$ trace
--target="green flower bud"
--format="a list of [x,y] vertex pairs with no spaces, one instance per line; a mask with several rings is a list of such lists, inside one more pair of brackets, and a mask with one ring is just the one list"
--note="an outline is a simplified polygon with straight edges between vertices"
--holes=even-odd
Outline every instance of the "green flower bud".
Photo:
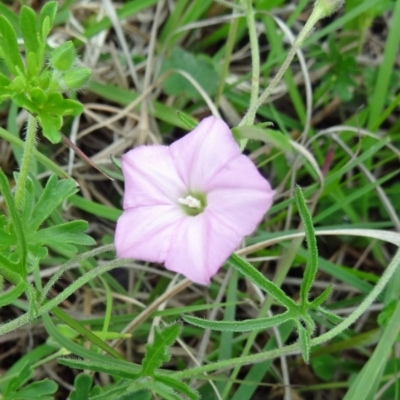
[[67,89],[78,89],[84,86],[87,82],[90,76],[91,72],[92,71],[88,68],[77,68],[68,72],[63,76],[64,84],[65,85]]
[[344,4],[344,0],[316,0],[314,7],[314,10],[319,12],[320,17],[323,18],[327,17],[334,13],[336,11]]
[[54,50],[51,56],[51,63],[53,67],[57,70],[62,71],[66,71],[70,70],[74,62],[76,57],[76,53],[74,45],[71,41],[68,41],[63,44]]

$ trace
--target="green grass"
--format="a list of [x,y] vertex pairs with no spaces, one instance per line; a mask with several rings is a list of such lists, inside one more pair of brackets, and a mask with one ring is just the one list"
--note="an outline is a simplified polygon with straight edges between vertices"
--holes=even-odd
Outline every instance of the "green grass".
[[[400,1],[347,0],[344,8],[319,24],[300,48],[307,64],[305,71],[296,56],[276,90],[257,111],[256,123],[273,122],[273,127],[297,143],[299,148],[284,149],[251,139],[245,150],[278,192],[263,224],[243,244],[241,251],[260,245],[246,256],[267,259],[253,262],[255,267],[297,301],[308,254],[303,238],[293,235],[302,229],[294,195],[296,184],[302,188],[316,228],[318,248],[318,271],[311,295],[315,298],[329,285],[334,285],[325,307],[345,318],[378,286],[399,246],[399,145],[400,141],[399,94]],[[284,34],[272,16],[277,16],[296,35],[311,11],[314,1],[258,0],[251,2],[254,13],[246,18],[242,7],[250,0],[226,1],[180,0],[162,3],[162,13],[156,18],[157,0],[141,0],[113,3],[144,93],[132,81],[129,68],[111,20],[101,10],[102,2],[83,3],[78,0],[65,1],[57,15],[53,39],[59,42],[73,40],[82,64],[88,63],[93,72],[89,84],[77,94],[86,110],[77,121],[68,116],[62,130],[115,181],[109,181],[62,144],[52,145],[40,136],[30,171],[37,198],[51,172],[63,179],[73,177],[81,189],[51,215],[48,226],[83,218],[89,222],[89,233],[99,245],[112,243],[116,221],[122,212],[123,177],[110,160],[141,144],[170,144],[190,130],[177,111],[182,111],[198,121],[211,113],[205,96],[188,97],[193,88],[187,80],[181,80],[180,93],[171,95],[159,74],[163,61],[178,47],[208,61],[219,81],[206,95],[232,128],[244,117],[252,99],[263,92],[282,64],[290,48]],[[86,253],[89,249],[80,246],[77,258],[58,247],[50,248],[48,256],[30,274],[33,280],[45,283],[67,262],[67,269],[48,296],[53,299],[85,274],[96,276],[58,305],[74,320],[76,330],[98,332],[98,338],[68,337],[59,319],[45,315],[25,325],[32,328],[28,353],[18,340],[19,334],[7,341],[14,351],[0,356],[0,394],[11,375],[21,371],[23,361],[34,367],[37,376],[54,380],[55,373],[67,383],[59,386],[55,399],[68,398],[81,362],[65,361],[55,367],[55,361],[62,351],[91,361],[86,370],[95,369],[106,357],[94,342],[110,346],[123,360],[107,356],[104,368],[109,364],[109,383],[113,383],[112,371],[131,378],[137,372],[154,334],[154,327],[178,321],[182,314],[191,314],[209,319],[228,321],[265,317],[282,311],[274,300],[236,272],[224,266],[209,287],[185,284],[159,264],[125,261],[117,271],[98,276],[96,270],[116,257],[114,251]],[[363,316],[327,342],[311,347],[309,366],[302,362],[292,322],[267,331],[242,333],[208,331],[185,324],[179,339],[170,349],[171,360],[160,370],[169,377],[185,378],[207,400],[249,400],[259,398],[309,399],[334,398],[349,400],[400,400],[400,363],[396,352],[400,339],[400,266]],[[24,113],[7,101],[0,108],[0,167],[8,176],[11,187],[23,152]],[[1,310],[0,330],[31,308],[23,296]],[[18,31],[19,1],[11,0],[0,4],[0,11]],[[336,325],[315,314],[314,341]],[[251,93],[252,73],[258,67],[255,55],[259,56],[259,93]],[[144,399],[175,398],[158,387],[159,393],[142,391]],[[181,66],[187,73],[198,73],[200,86],[208,80],[195,66]],[[7,211],[0,196],[0,226]],[[257,44],[249,40],[249,27],[257,34]],[[312,88],[312,104],[307,104],[307,85]],[[0,279],[0,292],[9,288],[7,281]],[[94,375],[95,383],[103,387],[106,381]],[[130,337],[109,337],[111,333],[125,333]],[[335,231],[339,234],[320,235],[318,231]],[[212,362],[224,368],[214,371]],[[298,373],[308,371],[302,379]]]

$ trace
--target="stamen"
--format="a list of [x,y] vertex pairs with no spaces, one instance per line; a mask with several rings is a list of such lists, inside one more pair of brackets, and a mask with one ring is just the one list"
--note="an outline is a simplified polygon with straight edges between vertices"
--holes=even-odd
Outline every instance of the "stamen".
[[193,208],[197,209],[201,208],[201,202],[197,199],[194,197],[190,195],[189,195],[185,197],[187,198],[179,198],[178,201],[181,204],[188,206],[189,208]]

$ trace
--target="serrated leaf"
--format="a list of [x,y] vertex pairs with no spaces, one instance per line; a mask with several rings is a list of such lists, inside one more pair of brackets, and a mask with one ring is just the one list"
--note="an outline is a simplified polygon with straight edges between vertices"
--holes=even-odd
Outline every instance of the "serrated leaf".
[[304,227],[307,245],[308,247],[308,256],[303,279],[300,288],[300,297],[302,304],[308,303],[308,297],[318,269],[318,249],[313,225],[311,215],[306,205],[303,194],[299,186],[296,187],[295,195],[297,207]]
[[161,328],[156,327],[154,333],[154,338],[153,343],[146,344],[146,351],[145,356],[142,363],[142,375],[147,376],[153,376],[156,370],[162,366],[163,362],[169,361],[170,357],[168,352],[170,345],[171,347],[179,335],[181,328],[181,324],[175,323],[161,329]]
[[217,331],[228,332],[246,332],[260,330],[264,330],[282,324],[290,319],[294,319],[296,315],[289,312],[285,312],[271,317],[237,321],[213,321],[187,315],[181,315],[184,321],[196,326]]
[[19,23],[22,34],[24,41],[26,52],[27,54],[31,52],[34,53],[39,50],[40,44],[38,38],[37,25],[37,21],[35,12],[29,7],[23,6],[20,12]]
[[29,218],[29,220],[26,225],[26,232],[32,233],[38,229],[45,219],[49,217],[52,212],[65,200],[78,191],[75,180],[69,179],[60,179],[53,173],[48,180],[44,189]]
[[88,224],[86,221],[80,220],[76,221],[72,221],[40,230],[29,236],[29,242],[50,246],[62,246],[70,251],[76,252],[78,249],[70,244],[76,244],[86,246],[96,245],[95,240],[83,232],[87,230]]
[[324,303],[328,298],[332,290],[333,286],[332,285],[328,285],[321,294],[316,298],[311,303],[313,307],[318,307]]
[[[27,248],[25,234],[24,230],[23,230],[20,218],[15,206],[14,199],[12,195],[10,186],[7,178],[0,168],[0,191],[3,195],[4,200],[6,205],[13,224],[13,228],[16,235],[17,241],[17,250],[19,257],[19,263],[14,266],[15,273],[18,273],[23,279],[26,275],[26,268],[25,270],[27,255]],[[2,262],[6,265],[10,263],[7,259],[7,263],[3,260]],[[11,275],[10,277],[14,279]]]
[[[210,95],[215,93],[218,83],[219,77],[211,61],[210,61],[204,56],[195,55],[180,48],[174,48],[169,58],[165,58],[162,63],[160,74],[170,70],[183,70],[193,77],[202,88]],[[167,94],[174,95],[184,94],[193,99],[198,99],[202,97],[192,84],[183,76],[177,73],[174,73],[163,81],[163,86]]]
[[17,37],[14,29],[8,20],[2,15],[0,15],[0,44],[2,57],[4,60],[9,70],[16,76],[18,75],[18,67],[20,71],[24,71],[24,67],[19,50],[17,41]]
[[310,339],[310,334],[307,329],[303,327],[299,322],[297,325],[297,329],[299,336],[300,350],[301,348],[302,357],[305,363],[309,364],[309,358],[311,343],[310,345],[311,337]]
[[235,268],[241,273],[249,279],[260,288],[269,294],[280,303],[289,309],[297,309],[297,304],[290,297],[286,295],[284,291],[278,286],[276,284],[265,277],[256,269],[249,263],[240,257],[236,254],[232,254],[228,259],[227,262]]
[[320,306],[320,307],[317,308],[318,311],[331,322],[335,324],[342,322],[344,319],[336,314]]

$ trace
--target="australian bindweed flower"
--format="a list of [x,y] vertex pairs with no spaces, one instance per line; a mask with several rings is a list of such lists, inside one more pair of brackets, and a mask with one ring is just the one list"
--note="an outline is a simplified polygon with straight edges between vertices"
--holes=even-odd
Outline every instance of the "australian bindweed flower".
[[213,117],[207,117],[194,130],[169,146],[156,145],[140,146],[128,152],[122,158],[122,168],[125,179],[125,192],[123,202],[124,211],[117,223],[115,242],[118,257],[125,257],[164,264],[167,269],[182,274],[194,282],[202,284],[209,284],[211,278],[239,245],[243,237],[252,233],[271,205],[274,192],[267,180],[262,177],[252,162],[241,152],[228,127],[223,121]]

